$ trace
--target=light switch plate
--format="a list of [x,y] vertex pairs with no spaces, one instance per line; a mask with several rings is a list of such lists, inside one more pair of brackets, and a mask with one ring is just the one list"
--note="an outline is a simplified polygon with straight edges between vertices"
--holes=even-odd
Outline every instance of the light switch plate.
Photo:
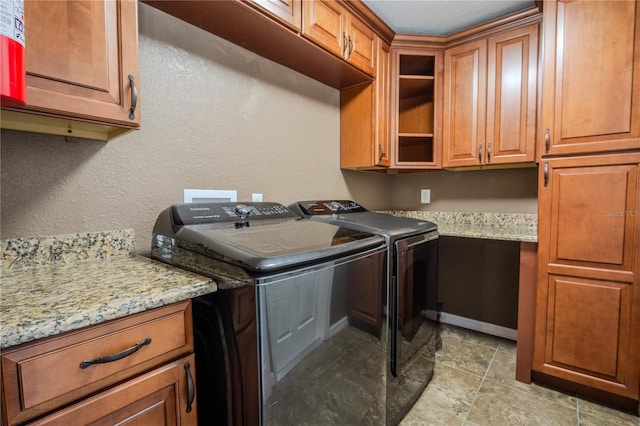
[[252,201],[255,202],[262,202],[263,200],[263,194],[259,193],[252,193]]

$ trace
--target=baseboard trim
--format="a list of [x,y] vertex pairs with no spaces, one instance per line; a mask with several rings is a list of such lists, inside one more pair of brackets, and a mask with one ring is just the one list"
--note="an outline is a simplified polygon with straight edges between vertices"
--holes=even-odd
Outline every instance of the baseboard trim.
[[[496,336],[515,341],[517,340],[517,330],[512,329],[497,325],[476,320],[451,314],[444,312],[439,312],[439,319],[441,323],[453,325]],[[435,314],[431,312],[427,312],[428,316],[431,317]]]

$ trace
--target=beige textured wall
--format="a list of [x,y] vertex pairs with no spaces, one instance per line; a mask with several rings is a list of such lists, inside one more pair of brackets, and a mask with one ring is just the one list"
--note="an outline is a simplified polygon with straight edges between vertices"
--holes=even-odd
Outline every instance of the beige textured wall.
[[[425,173],[396,175],[391,177],[390,202],[394,209],[413,210],[511,213],[520,213],[537,214],[537,167],[531,168],[467,171],[440,171]],[[420,189],[431,189],[431,204],[420,204]]]
[[10,131],[1,132],[1,218],[0,239],[132,228],[136,231],[137,251],[148,252],[152,227],[158,213],[170,204],[183,201],[183,188],[237,189],[239,199],[250,200],[252,192],[263,193],[265,200],[289,203],[299,199],[333,197],[356,198],[372,208],[387,208],[388,182],[385,176],[339,171],[339,92],[171,17],[144,4],[139,4],[139,43],[142,129],[107,143],[85,140],[69,144],[61,137]]
[[[393,175],[339,170],[339,92],[171,17],[143,4],[139,4],[139,41],[142,129],[108,143],[86,140],[70,143],[62,137],[11,131],[0,132],[0,239],[119,229],[134,229],[137,237],[137,250],[143,254],[149,250],[151,230],[158,212],[171,204],[182,201],[183,188],[237,189],[240,200],[248,200],[253,192],[263,193],[266,200],[287,204],[296,200],[334,197],[355,199],[370,209],[418,209],[536,213],[535,170],[424,173]],[[419,204],[419,188],[432,188],[432,205]]]

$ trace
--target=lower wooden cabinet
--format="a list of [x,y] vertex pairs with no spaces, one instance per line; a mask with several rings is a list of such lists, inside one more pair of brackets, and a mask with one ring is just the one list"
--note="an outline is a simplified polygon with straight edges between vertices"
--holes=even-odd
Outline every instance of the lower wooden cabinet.
[[32,423],[38,425],[81,424],[86,425],[197,425],[195,394],[195,359],[193,354],[166,365],[78,403]]
[[543,159],[540,164],[538,273],[533,370],[539,373],[589,388],[637,401],[640,395],[640,252],[640,152],[567,158]]
[[4,350],[1,357],[2,411],[1,424],[9,426],[37,420],[37,424],[110,424],[197,424],[195,404],[195,369],[191,301],[184,301],[93,326],[35,341]]

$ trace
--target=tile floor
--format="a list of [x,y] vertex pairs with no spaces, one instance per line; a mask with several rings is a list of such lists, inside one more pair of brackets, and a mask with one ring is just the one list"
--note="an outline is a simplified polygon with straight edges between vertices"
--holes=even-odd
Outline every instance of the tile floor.
[[476,426],[481,425],[551,425],[555,426],[574,425],[586,426],[623,425],[640,426],[640,417],[603,406],[580,398],[573,394],[566,394],[533,384],[529,385],[515,381],[515,369],[516,347],[515,342],[444,324],[441,335],[443,346],[437,353],[434,376],[430,384],[412,409],[401,422],[401,426],[446,425]]

